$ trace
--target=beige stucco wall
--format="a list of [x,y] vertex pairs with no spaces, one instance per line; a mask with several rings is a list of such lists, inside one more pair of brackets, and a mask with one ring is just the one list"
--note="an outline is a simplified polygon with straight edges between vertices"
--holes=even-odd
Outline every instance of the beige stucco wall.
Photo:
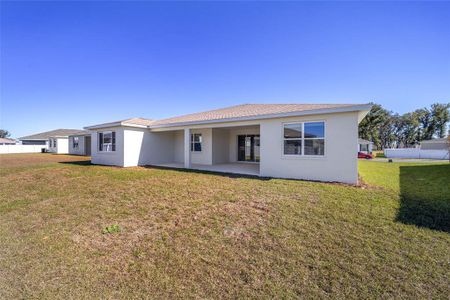
[[210,128],[206,128],[202,129],[195,129],[191,130],[191,134],[198,133],[202,134],[202,151],[198,152],[191,152],[191,162],[192,164],[196,164],[211,165],[212,163],[212,129]]
[[66,137],[52,137],[48,139],[51,140],[56,140],[56,147],[53,147],[53,143],[52,142],[52,147],[49,146],[48,149],[49,152],[59,154],[67,154],[69,153],[69,149],[68,138]]
[[[261,139],[260,154],[261,152],[260,176],[327,181],[334,181],[355,184],[358,178],[357,167],[358,121],[362,116],[357,112],[349,112],[318,115],[272,119],[252,121],[190,126],[191,133],[201,133],[203,138],[202,152],[191,152],[191,164],[201,164],[210,165],[214,163],[237,162],[237,134],[260,134]],[[184,126],[169,130],[127,129],[120,128],[116,129],[116,152],[99,153],[97,145],[97,135],[95,131],[92,137],[92,162],[96,163],[126,166],[156,164],[176,162],[184,162]],[[325,155],[312,157],[288,156],[283,155],[283,124],[287,122],[312,122],[315,121],[325,121]],[[237,128],[239,126],[251,126]]]
[[[278,119],[266,120],[261,123],[260,131],[261,139],[261,151],[260,174],[262,176],[303,179],[325,181],[335,181],[353,184],[357,183],[358,176],[357,169],[358,118],[358,113],[340,113],[338,114],[331,114]],[[283,154],[283,124],[290,122],[313,122],[316,121],[325,121],[325,155],[313,157],[291,156],[287,156]]]
[[[91,136],[91,147],[92,151],[91,156],[91,161],[93,164],[110,165],[120,166],[124,166],[124,127],[113,127],[111,128],[107,128],[99,130],[93,130]],[[116,131],[116,151],[108,152],[98,151],[98,133],[104,131]]]
[[229,130],[221,128],[213,128],[212,131],[212,164],[220,164],[229,162]]
[[68,140],[69,154],[76,155],[86,155],[86,145],[85,136],[81,135],[79,136],[77,136],[79,140],[79,145],[77,149],[75,148],[73,148],[73,139],[75,136],[71,136],[70,136]]
[[142,165],[146,165],[166,163],[174,161],[174,150],[175,132],[162,132],[154,133],[144,128],[140,129],[136,128],[126,128],[124,131],[124,167]]

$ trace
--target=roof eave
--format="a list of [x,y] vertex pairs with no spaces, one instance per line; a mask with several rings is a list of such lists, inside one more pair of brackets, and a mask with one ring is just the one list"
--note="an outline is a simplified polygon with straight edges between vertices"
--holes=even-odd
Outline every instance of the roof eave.
[[112,123],[108,123],[95,125],[84,127],[83,128],[83,129],[90,130],[101,129],[105,128],[118,127],[125,127],[144,128],[148,128],[148,126],[146,125],[133,124],[124,122],[114,122]]
[[168,124],[154,125],[149,125],[148,128],[153,129],[160,128],[177,127],[193,125],[199,125],[219,123],[232,122],[245,121],[260,120],[277,118],[290,117],[321,114],[338,113],[357,111],[370,111],[372,104],[364,104],[362,105],[358,105],[332,108],[318,109],[303,111],[283,113],[269,114],[260,115],[254,116],[243,117],[229,118],[199,121],[180,122]]
[[27,140],[38,141],[45,141],[49,139],[47,138],[37,138],[39,139],[34,138],[30,138],[22,137],[23,138],[18,138],[18,140],[23,141],[21,140],[25,140],[29,141]]
[[74,134],[68,135],[68,137],[79,136],[89,136],[92,134],[90,133],[83,133],[79,134]]

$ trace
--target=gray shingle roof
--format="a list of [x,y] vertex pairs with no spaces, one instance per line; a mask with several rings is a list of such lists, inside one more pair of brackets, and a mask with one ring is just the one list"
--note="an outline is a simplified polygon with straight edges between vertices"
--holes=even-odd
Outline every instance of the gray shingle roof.
[[87,129],[93,129],[120,126],[130,126],[147,127],[151,128],[154,127],[175,126],[186,123],[193,123],[231,121],[248,118],[269,118],[278,114],[293,114],[297,113],[306,114],[311,110],[311,114],[318,113],[322,110],[332,110],[345,109],[366,110],[368,104],[244,104],[218,109],[158,120],[153,120],[141,118],[134,118],[84,127]]
[[373,142],[369,141],[364,139],[358,138],[358,143],[361,144],[371,144],[372,143],[373,145]]
[[251,117],[274,114],[278,114],[311,111],[311,110],[326,109],[341,108],[355,106],[358,104],[244,104],[220,109],[217,109],[204,112],[196,113],[175,117],[154,121],[150,126],[161,125],[168,125],[177,123],[196,122],[218,120]]
[[57,129],[55,130],[49,131],[30,135],[18,138],[20,139],[18,140],[46,140],[51,137],[60,136],[68,136],[74,134],[78,134],[81,132],[88,132],[83,130],[77,129]]

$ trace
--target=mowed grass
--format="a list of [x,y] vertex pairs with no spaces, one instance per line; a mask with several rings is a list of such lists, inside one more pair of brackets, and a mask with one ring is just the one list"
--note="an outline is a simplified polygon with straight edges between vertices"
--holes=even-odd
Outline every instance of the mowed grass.
[[[450,238],[448,228],[450,164],[394,164],[360,161],[360,173],[366,184],[362,187],[326,183],[273,179],[269,180],[151,168],[119,168],[88,165],[79,157],[66,160],[63,155],[37,154],[38,155],[1,156],[0,164],[0,298],[73,298],[80,299],[107,298],[411,298],[435,298],[448,299],[449,285]],[[120,230],[104,234],[104,228],[118,225]],[[411,207],[431,210],[410,214]]]

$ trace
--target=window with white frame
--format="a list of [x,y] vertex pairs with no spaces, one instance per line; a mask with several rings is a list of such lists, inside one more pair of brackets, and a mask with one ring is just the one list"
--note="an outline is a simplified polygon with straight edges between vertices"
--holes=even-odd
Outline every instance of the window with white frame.
[[202,150],[202,135],[200,134],[191,134],[191,142],[190,144],[191,152],[201,152]]
[[73,137],[72,143],[73,147],[73,149],[78,149],[79,147],[79,137]]
[[116,142],[115,131],[106,131],[104,132],[99,132],[98,135],[98,150],[104,152],[109,152],[116,151]]
[[283,151],[284,155],[309,156],[324,156],[325,140],[325,122],[303,122],[301,123],[294,123],[284,124],[283,132],[284,144],[284,149]]

